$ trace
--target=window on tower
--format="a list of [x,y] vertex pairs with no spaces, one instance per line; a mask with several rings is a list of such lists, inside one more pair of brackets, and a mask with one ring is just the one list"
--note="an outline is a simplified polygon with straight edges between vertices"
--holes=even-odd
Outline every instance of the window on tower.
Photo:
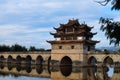
[[59,46],[59,49],[62,49],[62,46]]
[[74,49],[74,46],[71,46],[71,49]]
[[88,50],[86,51],[90,51],[90,46],[88,46]]

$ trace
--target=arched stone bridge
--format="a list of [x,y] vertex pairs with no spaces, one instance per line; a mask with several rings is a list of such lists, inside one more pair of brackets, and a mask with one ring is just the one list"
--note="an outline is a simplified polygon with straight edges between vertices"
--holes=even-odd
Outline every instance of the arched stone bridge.
[[50,53],[48,52],[2,52],[4,53],[0,53],[0,62],[6,62],[11,63],[22,64],[20,63],[25,64],[27,64],[25,63],[30,64],[41,64],[48,65],[51,58]]
[[[27,64],[25,63],[30,64],[35,64],[50,65],[50,61],[51,63],[51,65],[59,65],[63,64],[62,65],[66,64],[75,66],[79,66],[81,63],[85,62],[85,64],[97,64],[101,65],[105,63],[108,63],[113,64],[114,62],[114,65],[119,66],[120,60],[120,54],[110,54],[94,53],[88,53],[83,55],[83,54],[67,53],[66,54],[64,53],[62,54],[61,52],[60,54],[56,53],[57,54],[53,53],[51,55],[51,52],[4,52],[0,53],[0,62],[6,62],[11,63],[22,64],[20,63],[25,64],[23,63]],[[54,59],[51,58],[54,56]]]
[[113,65],[118,66],[120,66],[119,63],[120,65],[120,54],[107,54],[97,53],[99,54],[95,53],[89,54],[91,53],[87,54],[87,59],[88,63],[92,63],[92,61],[97,63],[95,64],[99,64],[100,62],[101,65],[105,63],[115,64]]

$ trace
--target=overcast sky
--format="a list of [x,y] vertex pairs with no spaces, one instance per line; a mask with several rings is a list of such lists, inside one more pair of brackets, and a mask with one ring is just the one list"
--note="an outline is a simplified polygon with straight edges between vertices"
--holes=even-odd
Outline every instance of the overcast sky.
[[69,19],[79,19],[79,22],[82,23],[85,21],[89,26],[94,26],[93,32],[98,32],[98,34],[94,36],[93,40],[100,40],[101,42],[95,46],[99,47],[108,46],[109,46],[109,42],[106,39],[103,32],[100,31],[99,18],[102,17],[106,17],[115,18],[115,20],[120,20],[120,16],[119,18],[120,13],[117,11],[111,11],[111,7],[110,5],[106,6],[102,6],[92,0],[0,0],[0,44],[12,45],[16,43],[27,47],[31,46],[35,46],[39,48],[50,48],[50,44],[47,43],[46,40],[53,40],[53,36],[48,33],[50,32],[54,32],[53,26],[54,27],[59,27],[59,24],[62,23],[64,24],[68,22]]

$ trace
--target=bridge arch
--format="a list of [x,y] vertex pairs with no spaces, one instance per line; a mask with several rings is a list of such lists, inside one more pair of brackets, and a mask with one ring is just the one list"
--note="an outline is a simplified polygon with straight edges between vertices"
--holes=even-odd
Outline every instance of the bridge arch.
[[61,59],[60,64],[60,66],[72,66],[72,61],[70,57],[66,56],[65,56]]
[[7,63],[12,63],[13,62],[13,58],[10,54],[7,59]]
[[25,63],[31,65],[32,59],[32,58],[29,54],[27,57],[26,55],[25,61],[27,62]]
[[104,58],[103,63],[104,64],[108,64],[112,65],[114,63],[113,59],[109,56],[108,56]]
[[92,65],[96,65],[97,63],[97,59],[93,56],[91,56],[88,60],[88,64]]
[[48,66],[48,71],[51,75],[50,67],[51,63],[51,55],[48,59],[48,64],[47,62]]
[[40,54],[36,59],[36,64],[39,65],[39,64],[42,65],[44,60],[42,56]]
[[51,55],[48,59],[48,66],[50,66],[51,59]]
[[21,64],[22,58],[19,54],[16,58],[16,62],[17,64]]
[[3,55],[1,55],[0,58],[0,62],[3,63],[5,59]]

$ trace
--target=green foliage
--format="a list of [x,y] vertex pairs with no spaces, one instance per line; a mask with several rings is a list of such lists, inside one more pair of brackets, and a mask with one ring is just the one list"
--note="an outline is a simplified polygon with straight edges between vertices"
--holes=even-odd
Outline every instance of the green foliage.
[[106,18],[101,17],[99,21],[99,22],[101,25],[101,29],[99,30],[103,30],[101,31],[105,32],[105,36],[108,37],[106,38],[110,40],[110,44],[113,43],[114,43],[115,46],[120,44],[120,22],[116,22],[112,20],[114,19]]
[[10,47],[5,45],[0,45],[0,52],[6,51],[6,52],[10,51]]
[[10,50],[10,51],[15,52],[27,51],[27,49],[23,46],[21,46],[17,44],[16,44],[12,46]]
[[103,0],[99,1],[95,1],[98,3],[102,5],[102,6],[106,6],[110,1],[112,6],[111,9],[112,10],[120,10],[120,0],[107,0],[101,1]]
[[116,10],[120,10],[120,0],[113,0],[112,2],[112,6],[113,5],[111,9],[114,10],[112,9]]
[[29,49],[29,51],[35,51],[37,49],[33,46],[32,45]]
[[46,50],[42,48],[38,49],[33,46],[32,45],[29,49],[29,51],[39,51],[43,52],[46,51]]
[[4,45],[0,45],[0,52],[21,52],[34,51],[47,52],[51,51],[51,49],[44,50],[46,49],[42,48],[36,48],[33,46],[31,46],[27,51],[27,48],[18,44],[13,45],[11,46],[12,47]]

